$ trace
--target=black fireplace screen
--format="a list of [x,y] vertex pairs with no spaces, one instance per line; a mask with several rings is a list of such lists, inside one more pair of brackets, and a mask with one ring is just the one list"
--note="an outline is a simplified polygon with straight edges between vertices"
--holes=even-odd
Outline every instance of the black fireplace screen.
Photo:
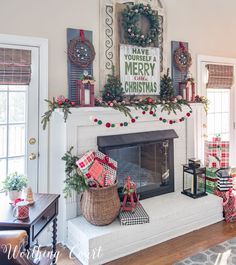
[[[99,147],[100,150],[105,153],[118,162],[118,170],[117,174],[119,187],[123,186],[128,176],[131,176],[132,180],[137,184],[139,194],[141,199],[175,191],[174,190],[174,165],[173,142],[173,138],[156,141],[147,142],[141,137],[139,141],[128,143],[118,144],[117,139],[118,136],[114,136],[116,139],[114,146]],[[139,138],[140,136],[142,133],[139,134]],[[139,142],[143,140],[143,142]]]

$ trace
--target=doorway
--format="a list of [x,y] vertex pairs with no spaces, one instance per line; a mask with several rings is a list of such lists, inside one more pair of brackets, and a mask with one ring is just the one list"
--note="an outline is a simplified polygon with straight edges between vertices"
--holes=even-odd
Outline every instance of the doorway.
[[[4,35],[0,35],[0,49],[6,58],[6,65],[9,65],[9,61],[5,55],[16,58],[14,68],[10,67],[6,71],[6,67],[2,67],[2,71],[5,71],[2,79],[0,79],[0,189],[2,181],[6,178],[6,176],[15,172],[26,175],[29,180],[29,186],[31,186],[34,192],[47,192],[48,188],[48,168],[45,168],[45,159],[48,160],[48,151],[45,145],[48,146],[48,138],[47,132],[43,132],[40,126],[40,117],[47,107],[42,102],[47,93],[47,75],[41,71],[43,61],[47,68],[47,41],[42,39]],[[27,59],[21,58],[22,62],[27,62],[22,64],[18,62],[19,54],[28,55]],[[46,84],[44,88],[41,85]],[[31,62],[29,67],[28,61]],[[4,60],[2,58],[2,66]],[[11,70],[13,72],[11,77]]]

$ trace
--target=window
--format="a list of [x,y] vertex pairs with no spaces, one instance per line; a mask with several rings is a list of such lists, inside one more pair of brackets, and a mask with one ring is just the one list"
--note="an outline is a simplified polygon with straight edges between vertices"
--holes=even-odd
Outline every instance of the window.
[[16,171],[21,174],[25,174],[26,169],[25,168],[26,144],[26,125],[27,115],[26,111],[27,97],[27,86],[19,85],[0,85],[0,190],[1,188],[2,182],[6,177],[7,175]]
[[208,126],[208,139],[212,141],[212,137],[216,136],[219,133],[223,141],[229,141],[230,139],[230,89],[214,89],[210,88],[212,89],[207,89],[207,97],[210,102],[208,114],[207,118]]

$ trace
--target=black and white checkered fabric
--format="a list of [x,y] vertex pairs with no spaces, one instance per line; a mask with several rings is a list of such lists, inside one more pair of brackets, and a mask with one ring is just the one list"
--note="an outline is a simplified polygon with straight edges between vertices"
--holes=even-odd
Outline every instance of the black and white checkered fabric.
[[120,215],[119,213],[119,217],[121,224],[122,225],[135,225],[140,224],[149,223],[149,216],[146,212],[141,204],[139,202],[139,205],[137,205],[134,212],[126,212],[121,210]]
[[230,176],[229,169],[222,169],[217,172],[217,186],[218,190],[223,191],[227,191],[233,187],[232,181],[232,177]]

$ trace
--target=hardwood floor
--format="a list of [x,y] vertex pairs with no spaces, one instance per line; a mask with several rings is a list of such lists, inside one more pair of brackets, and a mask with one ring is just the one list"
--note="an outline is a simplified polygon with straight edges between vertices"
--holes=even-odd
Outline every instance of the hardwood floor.
[[[188,257],[215,245],[231,238],[236,237],[236,223],[228,224],[224,222],[220,222],[215,224],[168,241],[133,254],[117,260],[107,263],[107,265],[171,265],[176,262]],[[59,260],[58,265],[82,265],[76,260],[69,260],[69,251],[63,248],[62,254]]]

